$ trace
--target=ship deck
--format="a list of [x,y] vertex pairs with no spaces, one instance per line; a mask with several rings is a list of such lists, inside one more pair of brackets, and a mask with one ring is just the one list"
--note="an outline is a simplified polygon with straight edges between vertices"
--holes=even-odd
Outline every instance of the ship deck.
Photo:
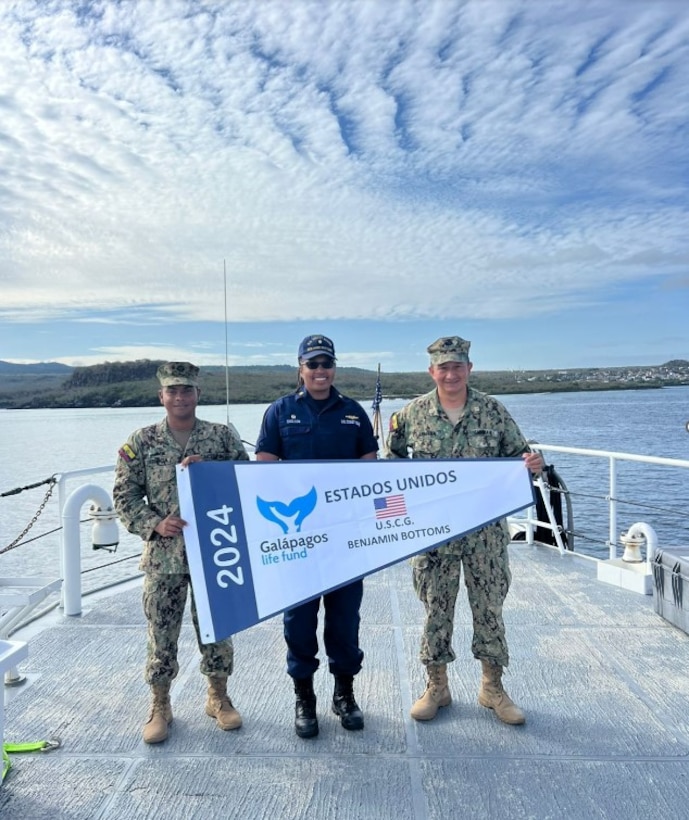
[[355,690],[367,722],[363,732],[346,732],[329,710],[331,680],[324,661],[316,677],[321,735],[309,741],[297,738],[293,728],[293,694],[285,670],[281,618],[273,618],[235,636],[236,671],[230,681],[231,696],[245,719],[241,730],[223,733],[204,712],[205,689],[190,619],[186,619],[180,642],[180,672],[172,691],[174,719],[167,742],[149,747],[140,739],[149,693],[142,679],[146,635],[138,582],[131,582],[111,593],[86,597],[82,616],[68,619],[56,612],[11,638],[28,641],[29,657],[19,665],[27,683],[5,690],[5,742],[18,743],[59,737],[62,745],[54,751],[11,755],[12,767],[0,788],[0,816],[7,818],[102,820],[201,818],[357,820],[437,820],[449,818],[626,818],[685,817],[689,806],[689,637],[654,613],[651,598],[597,582],[594,563],[523,543],[511,546],[513,585],[504,610],[512,659],[504,684],[528,716],[525,727],[506,726],[476,701],[481,666],[470,655],[470,618],[464,589],[458,603],[455,640],[456,662],[449,667],[453,703],[429,723],[416,723],[408,716],[413,699],[424,690],[423,671],[417,657],[423,609],[413,594],[408,563],[401,564],[366,578],[360,635],[366,659]]

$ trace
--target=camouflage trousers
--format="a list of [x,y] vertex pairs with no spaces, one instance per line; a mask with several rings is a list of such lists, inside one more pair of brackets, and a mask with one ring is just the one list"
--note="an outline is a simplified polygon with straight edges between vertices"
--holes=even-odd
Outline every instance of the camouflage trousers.
[[411,558],[414,589],[425,607],[426,613],[420,651],[421,662],[425,665],[446,664],[455,660],[452,644],[456,600],[458,595],[462,566],[473,622],[472,652],[475,658],[490,660],[504,667],[508,666],[509,656],[502,611],[511,581],[507,546],[502,539],[489,538],[478,540],[483,533],[478,533],[450,544],[451,549],[466,545],[462,552],[449,552],[434,550]]
[[217,643],[205,644],[201,642],[196,608],[188,574],[171,574],[146,572],[144,580],[143,597],[143,608],[147,623],[147,655],[144,677],[149,685],[169,684],[178,674],[178,643],[188,592],[191,592],[191,613],[199,650],[201,654],[200,671],[207,676],[231,675],[233,668],[233,644],[230,638]]

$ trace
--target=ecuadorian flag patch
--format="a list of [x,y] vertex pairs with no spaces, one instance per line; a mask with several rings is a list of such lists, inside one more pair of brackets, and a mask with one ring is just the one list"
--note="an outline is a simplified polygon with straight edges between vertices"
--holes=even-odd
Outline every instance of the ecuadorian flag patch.
[[131,462],[136,456],[135,452],[131,448],[127,443],[118,451],[120,457],[127,462]]

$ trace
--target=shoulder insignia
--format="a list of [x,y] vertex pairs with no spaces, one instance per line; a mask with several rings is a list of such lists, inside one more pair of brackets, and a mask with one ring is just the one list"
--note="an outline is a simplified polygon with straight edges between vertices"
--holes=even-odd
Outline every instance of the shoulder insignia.
[[128,444],[125,444],[118,452],[119,456],[126,462],[130,462],[136,458],[136,454]]
[[390,418],[389,427],[390,432],[393,432],[397,430],[399,426],[398,422],[397,413],[393,413]]

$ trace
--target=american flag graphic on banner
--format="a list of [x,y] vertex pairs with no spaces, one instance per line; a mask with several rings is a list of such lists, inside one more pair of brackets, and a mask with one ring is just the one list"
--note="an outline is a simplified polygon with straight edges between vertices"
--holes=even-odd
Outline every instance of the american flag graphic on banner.
[[406,515],[407,513],[405,500],[403,494],[398,494],[384,497],[374,498],[375,515],[377,519]]

